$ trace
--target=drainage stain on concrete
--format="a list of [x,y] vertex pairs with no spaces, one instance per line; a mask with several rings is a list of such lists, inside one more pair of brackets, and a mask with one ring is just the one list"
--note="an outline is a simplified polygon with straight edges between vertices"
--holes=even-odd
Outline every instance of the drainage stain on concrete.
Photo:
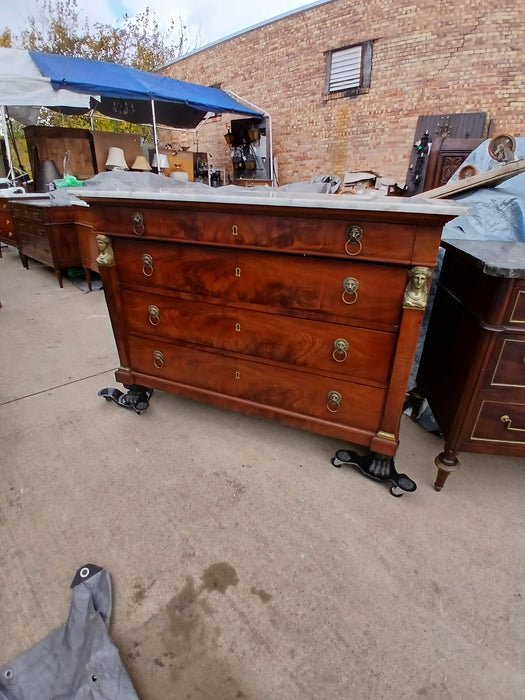
[[156,581],[154,580],[147,585],[140,582],[134,583],[134,593],[132,597],[133,602],[137,605],[141,604],[145,599],[147,594],[151,589],[154,585]]
[[256,587],[252,587],[251,589],[251,593],[255,595],[259,596],[262,602],[266,603],[272,598],[271,594],[269,594],[265,591],[261,589],[257,589]]
[[206,569],[201,578],[203,582],[202,589],[210,591],[217,591],[224,593],[229,586],[236,585],[239,581],[235,569],[230,565],[226,563],[219,563],[211,566]]
[[[155,700],[175,697],[196,700],[227,700],[246,697],[232,671],[215,652],[221,632],[217,625],[209,624],[214,612],[209,601],[216,594],[224,595],[228,588],[240,582],[235,568],[223,561],[207,567],[201,576],[201,582],[197,585],[192,577],[187,577],[182,589],[154,616],[118,643],[122,656],[136,690],[141,700]],[[151,586],[135,584],[135,602],[140,602]]]

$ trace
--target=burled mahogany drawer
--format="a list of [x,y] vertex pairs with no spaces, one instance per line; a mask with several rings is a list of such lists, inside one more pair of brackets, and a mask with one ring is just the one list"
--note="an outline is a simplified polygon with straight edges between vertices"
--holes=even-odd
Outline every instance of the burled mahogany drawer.
[[131,288],[141,288],[173,290],[214,299],[218,302],[250,304],[274,310],[316,316],[329,316],[351,323],[364,322],[367,326],[389,330],[399,322],[403,296],[407,281],[407,271],[403,267],[250,251],[239,251],[187,244],[167,244],[116,239],[113,244],[120,283]]
[[325,209],[322,219],[318,217],[292,216],[288,208],[285,216],[277,214],[252,214],[242,213],[242,202],[236,205],[237,212],[201,212],[199,208],[185,203],[184,208],[158,209],[145,207],[132,209],[122,207],[100,206],[95,210],[94,227],[108,234],[120,234],[148,239],[168,238],[185,242],[201,242],[234,247],[241,246],[278,250],[288,252],[334,255],[339,257],[406,262],[411,259],[415,239],[416,227],[408,224],[397,224],[363,220],[358,213],[329,218]]
[[396,338],[394,333],[291,317],[185,299],[125,290],[122,294],[122,301],[129,332],[136,334],[146,334],[163,339],[172,339],[185,344],[191,344],[268,359],[293,366],[359,380],[385,387],[390,371]]
[[131,371],[237,398],[260,405],[324,420],[338,424],[350,425],[355,428],[374,431],[378,429],[384,398],[384,390],[364,385],[302,372],[216,353],[203,351],[168,343],[129,336]]
[[490,385],[496,387],[510,387],[525,388],[525,339],[521,340],[517,339],[504,338],[501,343],[501,347],[497,356],[495,368],[490,381]]
[[471,440],[505,444],[525,444],[525,403],[512,403],[504,401],[483,401],[476,419],[471,436]]

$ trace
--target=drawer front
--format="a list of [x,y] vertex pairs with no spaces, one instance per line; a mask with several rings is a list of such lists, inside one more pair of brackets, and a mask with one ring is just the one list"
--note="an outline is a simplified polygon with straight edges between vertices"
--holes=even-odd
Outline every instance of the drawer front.
[[132,288],[145,287],[170,290],[208,297],[221,301],[254,305],[276,310],[313,316],[330,316],[351,323],[371,322],[380,326],[392,327],[399,322],[403,295],[407,280],[407,271],[401,267],[248,251],[236,251],[183,244],[165,245],[153,242],[136,244],[123,240],[114,240],[114,250],[121,283]]
[[25,235],[19,237],[18,242],[20,249],[23,254],[36,259],[46,264],[53,265],[53,258],[51,250],[51,246],[47,238]]
[[516,291],[514,302],[511,307],[511,311],[509,319],[510,323],[522,328],[525,328],[525,285],[521,284]]
[[31,221],[27,219],[17,219],[16,224],[17,230],[19,234],[26,234],[36,236],[47,236],[48,232],[50,231],[50,227],[43,224],[35,221]]
[[43,223],[49,220],[45,209],[41,207],[37,207],[21,204],[23,203],[12,202],[12,213],[13,217],[27,219],[31,221]]
[[122,296],[124,313],[130,333],[156,336],[160,339],[169,338],[185,344],[193,344],[263,358],[293,366],[373,383],[385,386],[389,375],[396,338],[395,334],[362,328],[289,317],[250,310],[158,295],[124,290]]
[[521,340],[505,338],[502,343],[500,351],[497,357],[496,366],[489,385],[496,387],[512,387],[525,388],[525,340]]
[[475,441],[484,441],[492,443],[511,444],[525,444],[525,403],[515,403],[491,401],[483,401],[472,432],[471,439]]
[[260,405],[305,416],[366,430],[376,431],[379,426],[384,396],[384,390],[345,381],[282,368],[263,363],[202,351],[167,343],[138,338],[130,336],[130,355],[132,371],[237,398]]
[[120,234],[146,238],[166,238],[190,242],[201,242],[234,247],[243,246],[294,252],[333,255],[349,258],[358,258],[405,262],[410,261],[415,239],[415,227],[410,225],[365,221],[354,215],[331,219],[290,215],[289,209],[285,215],[208,212],[189,209],[187,205],[182,209],[162,210],[149,208],[127,209],[108,206],[96,208],[94,227],[109,234]]

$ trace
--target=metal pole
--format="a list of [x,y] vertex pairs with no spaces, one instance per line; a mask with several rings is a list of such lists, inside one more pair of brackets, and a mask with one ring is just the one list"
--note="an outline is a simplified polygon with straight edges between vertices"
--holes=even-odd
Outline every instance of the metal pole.
[[152,119],[153,132],[155,149],[157,166],[157,170],[160,175],[160,160],[158,146],[157,128],[154,101],[155,100],[151,99]]

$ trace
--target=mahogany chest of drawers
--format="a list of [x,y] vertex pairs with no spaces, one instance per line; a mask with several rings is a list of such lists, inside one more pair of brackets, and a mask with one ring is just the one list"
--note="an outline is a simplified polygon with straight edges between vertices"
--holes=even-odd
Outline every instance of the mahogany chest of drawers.
[[444,450],[436,459],[438,470],[435,488],[440,491],[449,473],[459,468],[458,452],[525,456],[525,243],[492,241],[457,241],[444,242],[445,256],[418,372],[417,393],[427,400],[445,439]]
[[24,267],[28,268],[28,259],[34,259],[48,266],[53,268],[59,282],[60,287],[63,287],[62,270],[69,267],[81,267],[81,259],[75,221],[77,206],[58,205],[50,200],[34,199],[19,199],[10,201],[12,217],[20,256]]
[[120,360],[115,378],[126,386],[138,385],[171,392],[366,446],[374,453],[393,456],[397,448],[400,418],[424,308],[405,304],[412,273],[424,268],[428,277],[434,267],[443,224],[459,212],[453,203],[400,200],[384,197],[369,201],[335,195],[291,196],[243,191],[244,196],[214,194],[147,194],[82,190],[78,195],[90,204],[93,228],[102,246],[98,262]]

